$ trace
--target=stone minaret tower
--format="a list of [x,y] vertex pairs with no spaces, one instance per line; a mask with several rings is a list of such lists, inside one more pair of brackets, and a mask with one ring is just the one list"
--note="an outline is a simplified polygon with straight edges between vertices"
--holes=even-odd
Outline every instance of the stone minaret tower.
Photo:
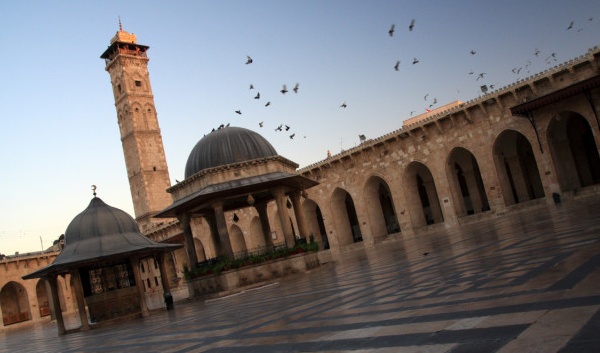
[[106,70],[110,74],[126,166],[134,208],[135,216],[141,231],[145,234],[152,226],[152,216],[172,203],[172,198],[166,191],[171,185],[159,126],[149,76],[147,51],[149,47],[136,43],[136,36],[123,30],[119,21],[119,30],[111,40],[108,48],[100,57],[106,61]]

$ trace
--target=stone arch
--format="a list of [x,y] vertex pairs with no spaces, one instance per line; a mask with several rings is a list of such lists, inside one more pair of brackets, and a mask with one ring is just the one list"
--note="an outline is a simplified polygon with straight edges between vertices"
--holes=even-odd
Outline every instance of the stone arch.
[[308,226],[310,235],[314,235],[313,236],[316,242],[321,244],[320,249],[329,249],[330,247],[326,229],[322,213],[318,205],[315,201],[310,199],[306,199],[301,206],[304,208],[304,213],[306,217],[307,226]]
[[11,281],[6,283],[0,291],[0,309],[2,313],[3,321],[4,326],[20,322],[31,320],[31,316],[29,300],[26,288],[18,282]]
[[193,239],[197,258],[198,262],[201,262],[206,260],[206,255],[203,244],[202,243],[200,239],[196,238]]
[[378,176],[372,176],[366,180],[364,188],[364,196],[366,208],[369,212],[369,222],[371,226],[372,234],[375,239],[384,237],[390,234],[400,232],[400,227],[394,206],[394,202],[387,182],[382,178]]
[[530,141],[520,132],[513,130],[505,130],[496,138],[493,149],[493,153],[499,180],[506,205],[510,205],[539,198],[544,197],[544,191],[536,161]]
[[549,124],[547,132],[547,137],[557,176],[561,191],[575,191],[580,188],[589,186],[600,183],[600,158],[592,129],[588,121],[580,114],[570,111],[564,111],[553,117]]
[[471,152],[462,147],[456,147],[450,152],[446,166],[446,171],[449,181],[452,196],[455,201],[455,211],[458,217],[464,216],[486,211],[490,208],[479,166],[475,157]]
[[444,220],[433,176],[428,167],[421,162],[413,161],[408,165],[404,174],[404,182],[406,186],[406,197],[410,215],[413,226],[417,227],[437,223],[443,222]]
[[46,284],[45,280],[39,279],[36,285],[36,294],[39,310],[40,317],[42,317],[50,315],[50,307],[49,305],[50,299],[48,295]]
[[147,116],[145,113],[144,108],[141,104],[137,102],[133,102],[131,105],[131,109],[133,128],[137,131],[144,131],[148,130]]
[[247,249],[243,233],[240,227],[234,224],[230,226],[229,234],[232,250],[235,258],[243,257],[247,255]]
[[336,226],[339,245],[346,245],[348,244],[362,241],[362,235],[359,224],[358,218],[352,197],[346,190],[338,187],[333,192],[331,200],[331,208]]
[[[250,236],[253,240],[254,248],[258,250],[267,248],[267,241],[265,238],[266,236],[262,227],[259,216],[253,216],[250,222],[249,229]],[[270,233],[268,236],[271,237]]]

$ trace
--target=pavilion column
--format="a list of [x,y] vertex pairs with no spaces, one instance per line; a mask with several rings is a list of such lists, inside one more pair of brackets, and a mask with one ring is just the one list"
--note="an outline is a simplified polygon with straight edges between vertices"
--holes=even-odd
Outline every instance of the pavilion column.
[[267,208],[268,205],[266,201],[254,204],[254,206],[258,213],[264,237],[266,248],[270,249],[274,248],[273,240],[272,238],[270,225],[268,217]]
[[73,280],[74,289],[81,325],[81,331],[86,331],[90,329],[90,326],[88,322],[88,318],[87,313],[85,307],[85,303],[84,294],[80,274],[78,269],[76,269],[71,271],[71,276]]
[[214,211],[216,224],[220,242],[222,253],[222,255],[230,259],[234,258],[228,231],[227,224],[224,214],[222,201],[218,201],[211,205]]
[[301,239],[308,239],[309,235],[308,227],[306,223],[306,219],[304,211],[301,204],[301,195],[300,191],[295,191],[290,193],[290,197],[294,210],[294,212],[298,226]]
[[51,277],[46,277],[47,282],[50,287],[50,302],[56,318],[57,323],[58,335],[62,335],[66,334],[66,331],[59,298],[58,296],[57,277],[53,275],[49,276]]
[[166,263],[166,257],[164,253],[157,254],[157,261],[159,265],[159,268],[161,276],[161,282],[163,289],[164,293],[164,297],[167,310],[173,309],[173,301],[172,296],[170,290],[170,286],[168,273]]
[[205,216],[205,218],[209,226],[212,242],[214,246],[214,256],[212,257],[217,257],[221,255],[222,255],[222,250],[219,235],[217,224],[214,212],[210,214]]
[[184,238],[184,243],[188,258],[189,264],[189,269],[194,270],[198,261],[194,242],[193,235],[190,222],[190,216],[184,213],[178,216],[179,221],[182,227]]
[[273,190],[273,194],[275,197],[280,222],[284,235],[285,240],[288,247],[293,247],[295,244],[295,239],[290,222],[289,215],[286,210],[286,198],[285,194],[284,189],[280,187]]
[[133,270],[134,277],[136,285],[140,299],[140,307],[143,318],[149,316],[149,311],[147,306],[145,293],[144,286],[140,273],[139,258],[130,258],[130,264]]

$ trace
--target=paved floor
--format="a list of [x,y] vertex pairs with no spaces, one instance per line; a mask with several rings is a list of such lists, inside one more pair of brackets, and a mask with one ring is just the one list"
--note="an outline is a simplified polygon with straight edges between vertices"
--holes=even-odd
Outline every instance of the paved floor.
[[464,225],[459,229],[435,231],[410,239],[388,241],[366,250],[362,249],[345,253],[346,259],[325,265],[315,271],[250,291],[211,301],[197,300],[176,304],[175,310],[157,312],[149,317],[86,332],[57,337],[55,324],[49,323],[20,331],[0,334],[0,351],[11,352],[322,352],[545,352],[600,352],[600,197],[574,203],[539,207]]

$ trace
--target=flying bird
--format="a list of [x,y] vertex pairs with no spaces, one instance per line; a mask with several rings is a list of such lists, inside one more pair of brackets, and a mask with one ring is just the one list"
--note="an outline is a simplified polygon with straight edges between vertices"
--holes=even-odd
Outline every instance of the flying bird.
[[345,101],[340,107],[345,108],[347,107],[347,105]]
[[282,128],[283,124],[279,125],[275,130],[276,131],[282,131]]
[[426,94],[424,97],[425,102],[426,101],[429,95],[430,94]]
[[245,64],[249,64],[253,63],[253,59],[249,56],[247,56],[247,60]]
[[476,51],[472,50],[470,52],[471,55],[475,55],[476,53]]
[[241,111],[242,110],[237,110],[234,112],[240,115],[242,114]]
[[255,99],[260,99],[260,94],[258,91],[257,94],[254,98]]
[[250,84],[249,88],[250,90],[254,89],[254,88],[253,84]]
[[284,83],[282,90],[279,91],[283,94],[284,94],[288,92],[286,85]]
[[574,22],[575,21],[571,21],[568,27],[567,26],[567,30],[569,30],[573,28]]
[[395,24],[392,24],[388,32],[390,37],[392,37],[395,30]]
[[395,65],[394,68],[396,71],[400,71],[399,70],[400,61],[398,60]]
[[487,73],[480,73],[477,78],[476,81],[480,79],[483,79],[485,74]]
[[297,83],[296,83],[293,89],[294,93],[297,93],[299,88],[299,84]]
[[265,104],[265,108],[266,107],[270,106],[271,102],[269,101]]
[[287,132],[290,128],[290,126],[286,125],[285,124],[285,129]]
[[262,121],[260,122],[259,123],[259,127],[261,127],[262,128],[264,124],[264,122]]
[[419,62],[419,61],[415,56],[412,63],[414,65],[415,64]]
[[535,48],[534,53],[535,56],[538,57],[540,52],[541,51],[537,48]]
[[290,139],[293,139],[295,137],[295,133],[294,133],[288,137],[290,137]]
[[409,31],[412,31],[414,27],[415,23],[415,21],[416,20],[412,19],[409,26]]

